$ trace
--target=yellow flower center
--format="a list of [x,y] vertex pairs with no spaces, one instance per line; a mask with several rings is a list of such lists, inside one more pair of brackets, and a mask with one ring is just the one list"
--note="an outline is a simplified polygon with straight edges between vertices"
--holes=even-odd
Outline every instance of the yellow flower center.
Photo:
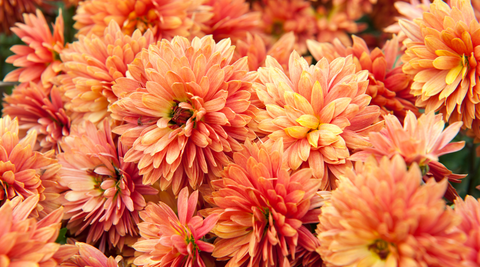
[[127,19],[124,23],[123,30],[125,33],[130,35],[137,29],[139,29],[142,33],[146,31],[147,29],[152,28],[154,27],[154,23],[159,20],[158,16],[155,11],[154,9],[149,9],[147,13],[145,14],[138,14],[134,11],[133,11],[129,14]]
[[389,247],[389,243],[385,241],[382,239],[377,239],[368,247],[369,249],[370,250],[377,254],[380,258],[380,259],[385,260],[389,254],[390,252]]

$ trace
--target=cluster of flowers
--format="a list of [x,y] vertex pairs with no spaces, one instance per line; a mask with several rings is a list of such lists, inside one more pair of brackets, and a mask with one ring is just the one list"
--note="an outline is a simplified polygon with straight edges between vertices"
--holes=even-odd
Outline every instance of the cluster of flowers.
[[[52,33],[41,10],[28,14],[10,30],[26,44],[12,46],[13,55],[6,60],[18,68],[7,75],[3,81],[18,82],[11,95],[4,96],[0,132],[0,267],[59,266],[331,266],[480,266],[480,203],[471,196],[461,199],[450,182],[460,182],[465,175],[454,174],[439,162],[439,156],[462,150],[465,142],[451,142],[462,128],[480,140],[480,24],[470,0],[421,2],[358,0],[309,1],[303,0],[261,0],[250,3],[243,0],[86,0],[80,3],[74,17],[79,40],[65,44],[62,14],[55,21]],[[391,8],[406,16],[383,30],[396,33],[381,48],[369,46],[370,41],[346,33],[362,30],[355,21],[364,14],[388,14]],[[62,245],[54,243],[63,224],[68,230],[68,243]],[[456,204],[451,208],[443,198]]]

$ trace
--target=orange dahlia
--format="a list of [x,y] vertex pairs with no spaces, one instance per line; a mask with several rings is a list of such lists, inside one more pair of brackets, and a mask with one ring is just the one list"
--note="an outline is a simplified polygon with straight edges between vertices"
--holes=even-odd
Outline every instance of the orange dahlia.
[[399,42],[397,37],[395,36],[384,45],[383,52],[378,47],[371,51],[363,39],[352,35],[353,39],[353,46],[349,47],[345,47],[337,38],[333,43],[321,43],[311,40],[307,40],[307,47],[317,61],[324,57],[330,62],[339,57],[353,56],[358,70],[367,70],[369,73],[369,85],[366,93],[372,97],[371,104],[378,105],[384,114],[393,113],[402,119],[405,117],[407,110],[410,110],[418,114],[418,111],[414,104],[415,98],[410,92],[411,78],[402,72],[402,65],[397,59],[399,52]]
[[210,215],[204,219],[199,216],[193,216],[198,202],[198,191],[194,191],[189,198],[188,188],[183,188],[178,196],[178,216],[167,204],[160,202],[157,204],[150,202],[144,210],[139,213],[144,222],[138,224],[142,238],[133,246],[140,254],[134,261],[134,265],[148,267],[175,266],[198,267],[205,266],[202,256],[203,252],[211,253],[215,249],[213,245],[201,240],[215,225],[219,217],[218,213]]
[[212,7],[213,18],[205,22],[206,29],[202,32],[212,35],[215,41],[219,41],[226,38],[231,38],[234,43],[245,39],[249,33],[260,33],[261,13],[259,12],[250,12],[249,3],[244,0],[209,0],[204,4]]
[[234,153],[233,160],[224,170],[222,178],[211,182],[213,191],[210,197],[214,208],[204,210],[208,214],[219,214],[220,218],[212,231],[217,237],[214,244],[215,248],[212,255],[220,261],[228,260],[227,267],[236,266],[289,266],[289,257],[294,258],[300,247],[305,250],[311,250],[310,241],[306,240],[309,224],[318,223],[319,207],[323,204],[321,195],[317,193],[320,186],[321,180],[312,178],[312,170],[307,167],[291,174],[282,161],[283,147],[283,142],[278,141],[269,146],[263,144],[259,145],[246,141],[243,151]]
[[38,222],[35,218],[29,218],[30,213],[37,206],[38,196],[31,196],[22,201],[21,197],[17,197],[10,201],[5,202],[0,208],[0,248],[0,266],[5,267],[27,267],[34,266],[45,267],[58,266],[58,262],[54,254],[58,251],[60,244],[54,243],[57,237],[60,229],[63,212],[62,207],[56,210]]
[[477,60],[480,60],[480,55],[476,51],[480,41],[480,25],[475,17],[470,0],[452,0],[449,5],[440,0],[436,0],[430,6],[430,11],[424,13],[422,18],[412,21],[400,20],[400,26],[408,38],[405,42],[407,49],[402,59],[406,63],[402,66],[404,73],[415,76],[411,89],[412,94],[417,96],[416,106],[425,108],[425,112],[439,111],[444,114],[445,120],[450,122],[463,121],[466,128],[472,128],[472,122],[480,117],[480,109],[476,107],[480,100],[480,82],[479,77],[480,71],[477,67]]
[[142,51],[129,66],[130,77],[117,79],[113,89],[119,100],[110,107],[114,119],[125,122],[113,130],[122,136],[121,140],[124,144],[132,147],[125,156],[126,162],[137,162],[145,184],[152,184],[160,178],[160,186],[163,191],[171,184],[176,195],[188,182],[193,189],[201,185],[205,174],[218,177],[229,160],[227,153],[241,150],[240,141],[244,141],[247,137],[254,138],[253,132],[246,127],[251,118],[250,89],[257,76],[255,72],[248,72],[247,59],[243,58],[233,63],[231,61],[234,51],[229,39],[225,39],[216,44],[212,37],[194,38],[192,42],[179,36],[170,41],[164,39],[160,42]]
[[62,68],[66,74],[59,77],[62,85],[61,89],[64,93],[67,100],[65,108],[70,111],[82,114],[85,119],[97,124],[104,119],[109,119],[108,106],[112,103],[117,100],[117,96],[113,93],[111,87],[115,79],[126,76],[127,66],[143,48],[147,48],[154,40],[152,33],[148,30],[143,36],[140,31],[135,31],[132,36],[124,34],[113,20],[106,29],[102,37],[91,35],[87,37],[83,36],[79,36],[79,41],[75,42],[62,52],[61,57],[63,61]]
[[4,81],[11,82],[42,82],[43,85],[50,85],[53,78],[61,71],[60,66],[61,62],[59,56],[64,47],[64,28],[63,19],[61,11],[53,27],[53,35],[41,11],[37,9],[36,16],[33,14],[23,14],[25,23],[16,23],[16,26],[11,29],[26,45],[15,45],[10,48],[14,54],[6,59],[6,63],[10,63],[19,68],[11,72],[5,76]]
[[92,244],[100,240],[100,249],[104,252],[107,241],[109,245],[122,249],[126,238],[138,236],[138,230],[136,226],[139,222],[138,212],[144,208],[146,204],[143,195],[157,194],[157,190],[142,184],[142,179],[136,164],[124,162],[123,158],[127,147],[113,139],[108,123],[104,123],[104,130],[99,130],[91,123],[87,122],[84,130],[80,129],[64,139],[61,145],[63,152],[57,156],[62,167],[59,173],[61,178],[60,183],[68,188],[64,204],[66,217],[68,221],[67,228],[77,236],[87,229],[87,242]]
[[369,131],[379,131],[382,126],[381,122],[374,124],[380,113],[378,106],[369,106],[371,97],[366,94],[368,83],[368,71],[357,72],[352,56],[340,57],[329,63],[324,57],[315,65],[309,66],[306,60],[293,51],[290,57],[288,75],[284,71],[274,59],[267,60],[266,67],[259,69],[259,80],[254,86],[259,99],[265,104],[266,110],[257,115],[255,120],[259,123],[258,128],[268,134],[268,138],[274,141],[282,139],[285,145],[285,152],[283,156],[290,169],[295,170],[307,165],[311,167],[315,177],[322,180],[322,189],[331,189],[335,187],[334,178],[341,174],[349,164],[350,149],[364,148],[371,145],[366,138]]
[[379,163],[371,156],[365,164],[357,163],[355,170],[347,169],[345,176],[340,177],[339,187],[321,209],[320,221],[317,231],[321,245],[318,251],[328,266],[408,266],[414,267],[427,266],[434,267],[461,266],[461,258],[468,250],[463,244],[466,236],[456,228],[461,220],[441,199],[448,185],[446,179],[437,184],[432,178],[422,185],[422,175],[419,167],[414,163],[408,168],[401,156],[397,155],[390,160],[384,156]]
[[210,20],[211,16],[209,9],[202,5],[203,0],[135,0],[131,1],[111,0],[87,0],[80,3],[74,18],[77,22],[73,25],[78,31],[78,35],[87,35],[92,33],[99,37],[103,35],[105,30],[111,21],[116,21],[126,35],[130,35],[136,30],[144,32],[149,28],[158,40],[165,38],[170,39],[177,35],[184,36],[189,36],[191,32],[195,33],[200,30],[200,25],[195,25]]
[[469,248],[469,253],[465,255],[464,259],[468,264],[467,266],[480,266],[480,204],[477,199],[471,196],[467,195],[464,202],[459,196],[455,201],[455,213],[462,218],[461,223],[458,227],[461,231],[465,233],[467,237],[465,244],[465,246]]
[[29,83],[23,83],[19,86],[13,89],[12,94],[4,97],[2,114],[12,117],[16,117],[18,121],[20,130],[30,132],[35,130],[38,134],[38,140],[43,150],[48,150],[54,148],[57,152],[59,149],[58,143],[63,136],[69,135],[71,120],[63,108],[64,104],[61,98],[61,94],[55,86],[46,88],[37,84],[31,82]]
[[[384,118],[386,127],[379,132],[372,132],[369,137],[372,147],[366,148],[349,158],[353,161],[364,161],[372,154],[379,160],[384,156],[391,158],[396,155],[400,155],[409,167],[414,163],[421,167],[426,179],[433,176],[438,182],[446,177],[453,182],[460,182],[460,179],[467,175],[461,175],[453,174],[444,165],[439,162],[439,156],[455,152],[460,150],[465,146],[465,141],[449,143],[456,136],[462,125],[462,122],[456,122],[450,125],[444,130],[445,123],[442,119],[442,114],[436,115],[432,112],[427,114],[423,114],[417,119],[415,115],[409,111],[406,116],[402,128],[402,124],[397,117],[388,114]],[[446,197],[453,200],[457,194],[453,187],[449,185]]]
[[67,246],[71,246],[75,248],[76,252],[74,255],[72,255],[66,260],[62,262],[61,267],[114,267],[119,267],[118,262],[122,259],[120,255],[115,258],[111,256],[108,258],[100,251],[96,248],[88,244],[80,242],[76,242],[74,246],[72,245],[65,245]]

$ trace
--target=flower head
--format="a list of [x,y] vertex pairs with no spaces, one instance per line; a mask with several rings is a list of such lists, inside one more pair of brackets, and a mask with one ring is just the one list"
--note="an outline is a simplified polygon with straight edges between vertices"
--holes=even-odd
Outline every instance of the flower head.
[[219,216],[218,214],[213,214],[203,219],[199,216],[193,216],[197,205],[198,197],[198,191],[194,191],[188,198],[188,188],[184,187],[178,195],[178,217],[167,204],[160,202],[157,204],[150,202],[145,209],[140,214],[144,222],[139,224],[140,232],[142,239],[137,242],[133,247],[142,254],[135,259],[134,264],[140,266],[152,267],[157,266],[179,266],[196,267],[205,266],[201,256],[201,252],[212,252],[214,248],[213,245],[201,240],[215,225]]
[[101,239],[100,249],[105,251],[105,244],[108,240],[111,246],[122,248],[127,237],[138,237],[138,231],[136,226],[139,222],[138,212],[144,208],[146,204],[143,195],[157,194],[157,190],[142,184],[142,179],[136,164],[124,162],[123,158],[127,147],[113,139],[108,123],[104,123],[104,130],[99,130],[91,123],[87,122],[84,130],[75,132],[64,139],[61,145],[63,151],[57,157],[62,165],[60,172],[60,183],[68,188],[64,204],[66,217],[68,221],[67,227],[76,235],[88,230],[87,242],[92,244]]
[[232,163],[225,168],[221,179],[212,181],[213,192],[210,198],[214,207],[204,212],[211,214],[221,214],[218,223],[212,231],[217,237],[214,250],[212,255],[219,260],[229,260],[226,266],[288,266],[289,262],[288,255],[294,258],[298,250],[312,250],[308,237],[308,224],[318,222],[319,206],[323,205],[321,196],[317,193],[321,180],[313,178],[311,169],[305,168],[293,173],[289,172],[282,159],[283,143],[281,139],[270,146],[253,144],[249,141],[246,142],[243,150],[234,154]]
[[365,164],[357,163],[355,171],[348,169],[345,176],[341,177],[338,189],[332,192],[331,199],[322,206],[317,232],[321,245],[318,251],[328,266],[434,266],[439,267],[460,266],[461,256],[468,251],[464,245],[465,235],[456,228],[460,222],[459,217],[441,200],[447,186],[446,179],[437,184],[432,178],[422,185],[422,175],[419,167],[415,163],[407,170],[407,166],[401,156],[397,155],[390,160],[384,156],[379,163],[371,156]]
[[415,19],[414,21],[400,20],[400,26],[408,38],[405,42],[407,49],[402,57],[404,73],[414,76],[411,92],[417,97],[416,106],[425,108],[426,113],[440,110],[449,122],[462,121],[465,128],[471,128],[473,121],[477,119],[480,109],[475,107],[479,103],[480,91],[477,86],[480,86],[479,71],[477,67],[477,61],[480,56],[475,48],[480,44],[480,40],[477,36],[480,31],[480,23],[476,20],[470,0],[450,0],[450,6],[440,0],[436,0],[430,6],[430,11],[423,13],[423,18]]
[[114,258],[111,256],[108,258],[100,251],[96,248],[88,244],[80,242],[76,242],[74,246],[72,245],[66,245],[68,246],[72,246],[77,252],[69,257],[69,258],[62,262],[61,267],[86,267],[84,266],[93,267],[118,267],[118,263],[121,259],[121,257]]
[[467,237],[465,244],[469,249],[469,253],[465,255],[464,260],[468,262],[471,266],[478,266],[480,262],[480,204],[477,199],[469,195],[465,196],[465,201],[458,197],[455,201],[455,213],[462,218],[461,223],[458,227]]
[[152,33],[148,30],[143,36],[140,31],[135,31],[132,36],[123,34],[120,28],[113,20],[105,30],[102,38],[95,35],[85,36],[79,36],[79,41],[75,42],[62,52],[61,57],[63,62],[62,68],[65,73],[60,78],[62,84],[61,89],[64,93],[67,100],[65,106],[67,110],[82,114],[86,120],[96,123],[100,122],[104,119],[109,119],[108,106],[118,99],[113,93],[111,87],[115,79],[126,76],[127,66],[143,48],[147,48],[154,40]]
[[288,75],[273,58],[267,59],[266,68],[259,68],[259,82],[255,84],[255,89],[259,99],[266,105],[266,111],[258,115],[255,120],[259,122],[258,128],[268,134],[268,138],[274,141],[282,139],[285,145],[284,159],[290,169],[295,170],[306,164],[312,168],[315,177],[322,180],[322,189],[330,189],[335,187],[334,178],[342,173],[349,164],[350,149],[364,148],[370,145],[366,138],[369,131],[378,131],[383,127],[381,123],[373,124],[378,118],[380,109],[376,106],[369,106],[371,97],[366,94],[368,73],[364,71],[357,72],[352,56],[338,58],[329,63],[325,58],[320,60],[316,65],[309,66],[305,59],[302,58],[294,51],[290,57]]
[[352,54],[357,65],[357,69],[367,70],[369,73],[369,85],[366,93],[372,97],[371,103],[380,106],[384,114],[393,113],[403,119],[406,115],[406,111],[409,110],[419,113],[414,104],[416,98],[410,92],[411,78],[402,72],[402,66],[398,63],[397,58],[399,51],[399,45],[398,38],[395,36],[384,45],[383,52],[378,47],[371,51],[368,48],[364,40],[353,35],[353,46],[349,47],[345,47],[338,39],[334,40],[333,44],[327,43],[320,43],[313,41],[306,41],[310,51],[317,61],[324,57],[331,61],[338,57],[345,57]]
[[[427,114],[423,114],[417,119],[412,112],[407,112],[403,126],[396,116],[390,115],[384,117],[386,127],[379,132],[372,132],[369,136],[372,147],[366,148],[355,154],[350,158],[353,162],[358,160],[365,161],[372,154],[379,160],[386,155],[389,159],[398,154],[401,156],[409,167],[414,163],[419,165],[426,176],[433,176],[438,181],[446,177],[451,181],[458,182],[465,176],[453,174],[443,165],[439,161],[439,156],[455,152],[461,150],[464,146],[464,141],[449,143],[456,135],[460,129],[462,122],[457,122],[450,125],[444,130],[445,124],[442,119],[442,115],[436,115],[432,112]],[[453,199],[456,194],[455,190],[449,185],[447,198]]]
[[112,115],[114,119],[125,122],[113,130],[122,135],[122,143],[132,147],[124,158],[129,162],[137,162],[145,184],[152,184],[159,179],[163,191],[171,184],[176,195],[187,182],[195,189],[201,185],[205,174],[218,177],[223,167],[230,161],[226,153],[241,150],[240,142],[254,133],[246,127],[251,118],[250,92],[252,83],[256,78],[256,73],[248,72],[247,59],[243,58],[231,64],[234,48],[230,43],[230,39],[225,39],[216,44],[211,35],[200,39],[195,37],[192,42],[182,37],[175,37],[171,42],[165,39],[140,53],[129,67],[130,78],[118,78],[113,89],[119,100],[111,106]]
[[18,82],[40,82],[44,85],[50,85],[53,78],[61,71],[60,66],[61,62],[59,56],[64,47],[64,28],[63,19],[61,11],[53,27],[53,35],[41,11],[37,9],[36,14],[23,14],[25,23],[16,23],[16,26],[11,29],[26,45],[15,45],[11,47],[11,51],[15,54],[6,59],[6,63],[10,63],[19,68],[11,72],[5,76],[4,81]]

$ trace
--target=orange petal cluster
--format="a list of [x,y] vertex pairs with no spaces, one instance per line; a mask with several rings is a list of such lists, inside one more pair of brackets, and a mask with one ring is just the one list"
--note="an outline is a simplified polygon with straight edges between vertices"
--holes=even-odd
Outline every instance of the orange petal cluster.
[[479,266],[480,264],[480,204],[477,199],[469,195],[467,195],[463,201],[459,196],[455,201],[455,213],[462,218],[461,223],[458,227],[468,237],[464,245],[469,248],[469,253],[465,255],[464,260],[467,264],[467,266]]
[[259,80],[254,86],[258,97],[266,107],[265,111],[260,112],[255,119],[259,123],[257,128],[268,134],[268,138],[274,141],[282,139],[285,146],[285,152],[283,156],[290,169],[295,170],[307,166],[311,167],[315,177],[322,180],[322,189],[331,189],[335,187],[335,180],[347,167],[351,165],[349,160],[350,150],[368,147],[370,144],[366,138],[369,131],[379,131],[383,125],[379,123],[373,124],[380,114],[378,106],[369,106],[371,97],[366,94],[368,83],[368,71],[357,72],[352,56],[340,57],[329,63],[327,59],[322,59],[315,65],[309,66],[306,60],[293,51],[290,57],[288,74],[284,71],[274,59],[268,57],[265,68],[259,68]]
[[317,231],[321,246],[318,251],[328,266],[409,266],[413,267],[428,266],[434,267],[463,266],[461,262],[462,257],[468,250],[463,244],[466,237],[457,227],[460,223],[460,217],[456,215],[450,207],[446,206],[442,198],[447,186],[446,179],[437,184],[432,178],[423,185],[420,168],[414,163],[407,171],[407,166],[401,156],[397,155],[390,160],[384,156],[379,163],[371,156],[365,164],[357,163],[355,170],[348,169],[345,176],[341,177],[338,189],[332,192],[332,196],[321,209],[320,221]]
[[111,106],[112,117],[125,123],[113,130],[122,136],[121,141],[126,145],[132,147],[125,156],[127,162],[137,162],[145,184],[152,184],[160,179],[160,185],[163,191],[171,184],[176,195],[187,183],[194,189],[203,183],[205,173],[215,178],[219,176],[223,167],[228,163],[229,158],[227,154],[241,149],[240,142],[249,137],[254,137],[252,131],[246,127],[252,116],[250,100],[252,82],[257,78],[256,73],[248,71],[247,59],[243,58],[235,62],[231,62],[234,50],[228,38],[216,43],[210,35],[200,39],[195,37],[192,42],[182,37],[175,37],[171,42],[165,39],[141,52],[129,67],[130,77],[117,79],[113,89],[119,100]]
[[88,244],[80,242],[76,242],[75,245],[66,245],[73,247],[68,249],[73,249],[77,252],[72,255],[67,259],[61,263],[61,267],[115,267],[119,267],[118,263],[121,259],[120,255],[115,258],[111,256],[108,258],[100,251],[96,248]]

